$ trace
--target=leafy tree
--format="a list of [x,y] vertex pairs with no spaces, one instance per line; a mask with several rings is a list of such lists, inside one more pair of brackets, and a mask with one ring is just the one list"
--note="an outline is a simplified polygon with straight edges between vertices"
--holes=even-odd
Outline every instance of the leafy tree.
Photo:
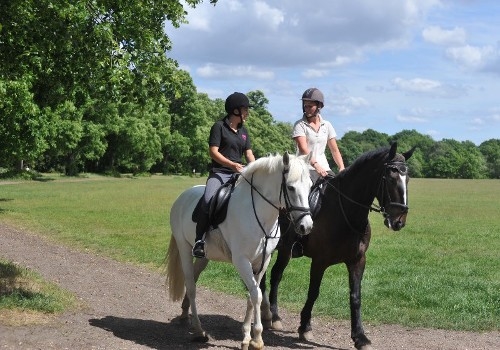
[[389,137],[387,134],[378,132],[372,129],[367,129],[361,133],[354,131],[347,132],[339,141],[339,148],[342,154],[344,162],[346,166],[350,165],[357,158],[363,153],[375,149],[389,145]]
[[412,156],[408,161],[412,177],[423,177],[423,170],[424,164],[427,160],[426,154],[427,156],[431,148],[435,142],[430,136],[421,134],[414,130],[404,130],[398,133],[397,133],[391,137],[391,140],[398,142],[398,150],[406,151],[416,146],[416,148]]
[[[13,82],[20,83],[25,92],[20,95],[24,100],[10,101],[14,96],[5,96],[4,106],[14,105],[31,106],[30,122],[39,124],[37,133],[22,131],[38,140],[29,152],[18,148],[23,145],[9,143],[2,151],[4,157],[28,157],[33,163],[44,149],[43,158],[38,158],[41,164],[64,161],[66,173],[73,174],[84,167],[95,165],[102,169],[117,166],[130,170],[143,169],[157,160],[162,146],[158,139],[164,139],[165,125],[171,122],[163,112],[168,104],[165,94],[177,69],[175,62],[164,55],[172,45],[164,30],[164,22],[168,20],[177,26],[184,21],[186,13],[180,1],[162,0],[151,2],[146,6],[141,2],[121,2],[94,0],[47,0],[31,1],[12,0],[0,2],[0,80],[5,87]],[[21,131],[13,127],[7,132],[22,139]],[[196,6],[202,0],[185,0],[187,6]],[[3,107],[0,118],[8,118]],[[150,133],[146,143],[143,136],[144,132]],[[168,119],[163,122],[158,119],[162,116]]]
[[37,158],[48,146],[46,139],[50,131],[49,117],[40,111],[38,107],[33,101],[32,96],[34,95],[30,92],[31,84],[27,81],[23,80],[17,81],[0,81],[0,163],[13,167],[17,166],[22,167],[22,160],[31,160]]
[[491,178],[500,179],[500,139],[490,139],[480,144],[479,150],[485,158],[488,170],[489,176]]
[[425,165],[423,169],[426,177],[449,178],[466,178],[473,179],[484,178],[486,173],[486,166],[485,159],[474,144],[470,141],[460,142],[450,139],[443,139],[442,141],[436,142],[430,150],[428,157],[429,161]]
[[284,123],[277,123],[267,109],[268,100],[262,91],[257,90],[248,92],[247,95],[253,108],[251,110],[247,125],[252,142],[252,149],[256,158],[277,153],[283,154],[286,150],[290,153],[295,153],[293,141],[291,135],[292,128],[290,124]]

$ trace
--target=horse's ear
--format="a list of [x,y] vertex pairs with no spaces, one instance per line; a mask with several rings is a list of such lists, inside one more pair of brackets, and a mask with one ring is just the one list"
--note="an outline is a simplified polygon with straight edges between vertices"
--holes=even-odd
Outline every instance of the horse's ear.
[[285,152],[283,156],[283,163],[285,167],[288,167],[289,165],[289,161],[290,161],[288,152]]
[[408,160],[412,155],[416,148],[416,146],[413,147],[408,151],[402,154],[404,156],[405,160]]
[[396,141],[392,143],[391,144],[391,145],[388,158],[389,161],[393,160],[395,158],[397,149],[397,143]]

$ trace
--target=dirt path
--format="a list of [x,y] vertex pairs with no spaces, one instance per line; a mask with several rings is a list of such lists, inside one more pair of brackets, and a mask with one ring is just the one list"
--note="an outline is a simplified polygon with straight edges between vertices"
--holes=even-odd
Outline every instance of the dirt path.
[[[78,251],[52,243],[35,235],[15,229],[0,223],[0,256],[20,265],[36,270],[46,278],[75,293],[84,305],[82,310],[65,314],[43,325],[22,326],[16,327],[0,325],[0,349],[229,349],[239,349],[241,338],[240,330],[246,302],[243,300],[200,289],[198,295],[201,322],[212,339],[206,344],[190,343],[188,331],[178,322],[180,304],[168,301],[162,275],[145,269],[121,263],[86,252]],[[500,331],[483,334],[425,329],[409,329],[398,326],[372,326],[365,323],[365,329],[377,350],[405,349],[418,350],[457,350],[500,349]],[[352,349],[349,326],[346,321],[324,322],[316,319],[313,324],[316,339],[311,343],[299,342],[296,331],[299,321],[298,315],[283,313],[286,330],[282,332],[265,331],[264,338],[266,349]]]

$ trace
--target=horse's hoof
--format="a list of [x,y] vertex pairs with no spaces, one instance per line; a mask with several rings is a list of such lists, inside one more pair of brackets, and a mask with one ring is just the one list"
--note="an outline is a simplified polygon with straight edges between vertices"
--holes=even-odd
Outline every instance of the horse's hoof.
[[365,344],[367,345],[363,345],[356,349],[361,350],[374,350],[374,348],[370,345],[372,344]]
[[260,350],[264,349],[264,345],[263,341],[255,342],[257,341],[251,340],[249,346],[249,350]]
[[205,332],[202,333],[197,335],[196,335],[192,338],[192,342],[203,343],[205,343],[209,341],[209,338]]
[[313,335],[312,331],[307,331],[305,332],[299,332],[299,339],[304,341],[308,341],[308,342],[313,340]]
[[279,320],[272,322],[271,330],[272,329],[278,331],[282,331],[284,329],[281,320]]
[[249,344],[243,343],[241,345],[241,350],[249,350]]

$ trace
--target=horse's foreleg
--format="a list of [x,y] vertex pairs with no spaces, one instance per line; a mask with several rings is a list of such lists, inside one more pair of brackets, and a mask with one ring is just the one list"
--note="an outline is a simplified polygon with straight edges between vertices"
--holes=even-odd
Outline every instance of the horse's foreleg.
[[243,336],[243,340],[241,344],[241,349],[244,350],[248,350],[251,339],[251,324],[253,312],[253,306],[250,295],[248,295],[247,300],[247,307],[242,327]]
[[[256,279],[253,274],[253,270],[249,261],[235,261],[233,256],[233,262],[246,286],[249,293],[249,296],[247,300],[247,308],[242,328],[244,337],[241,348],[245,350],[249,348],[252,349],[264,349],[264,343],[262,337],[263,326],[261,320],[261,312],[260,308],[262,300],[262,294],[259,288],[259,284],[262,273]],[[269,262],[270,256],[264,264],[263,271],[265,271]],[[252,328],[252,313],[254,324]]]
[[347,265],[349,276],[350,300],[351,322],[351,337],[357,350],[368,350],[372,349],[370,340],[366,336],[362,325],[361,312],[361,284],[365,267],[366,259],[364,255],[357,263]]
[[271,270],[270,288],[269,295],[269,299],[270,309],[272,316],[272,321],[271,328],[275,330],[283,330],[283,327],[281,317],[279,316],[278,305],[278,291],[279,285],[283,276],[284,271],[288,264],[290,260],[290,254],[289,252],[291,248],[284,247],[283,249],[278,250],[277,258]]
[[301,318],[300,325],[298,329],[300,339],[308,341],[312,340],[313,336],[311,323],[312,311],[314,304],[319,295],[320,287],[326,266],[320,265],[313,259],[311,264],[310,271],[310,279],[307,299],[305,304],[300,314]]

